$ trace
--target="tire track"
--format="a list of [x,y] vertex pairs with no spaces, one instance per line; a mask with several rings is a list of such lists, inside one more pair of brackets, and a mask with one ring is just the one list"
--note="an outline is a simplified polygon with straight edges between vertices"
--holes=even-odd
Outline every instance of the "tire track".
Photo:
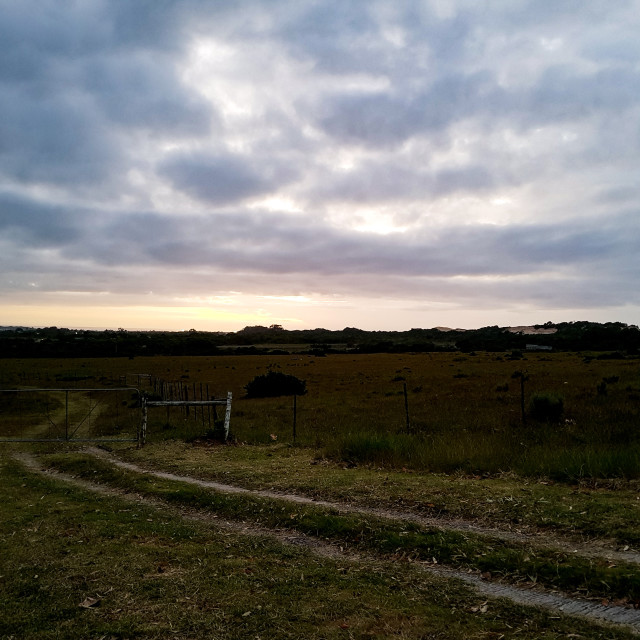
[[[479,593],[490,598],[505,598],[517,604],[542,608],[551,612],[584,618],[594,621],[623,626],[640,635],[640,611],[613,605],[605,605],[544,590],[486,581],[479,575],[420,561],[413,561],[414,566],[433,575],[461,581],[473,587]],[[159,500],[100,485],[59,472],[44,469],[33,456],[23,453],[13,455],[30,471],[48,476],[84,489],[105,495],[112,495],[173,513],[189,520],[208,523],[241,534],[273,537],[284,544],[304,547],[314,554],[327,558],[358,562],[374,559],[361,551],[344,550],[339,546],[301,533],[261,527],[245,523],[220,519],[216,515],[189,508],[177,508]],[[117,460],[105,452],[103,456],[117,463],[123,468],[153,475],[164,479],[184,481],[183,477],[163,472],[151,472],[140,469],[135,465]],[[279,498],[283,497],[273,492],[256,492],[228,485],[219,485],[234,493],[245,493]],[[191,480],[194,484],[214,489],[219,483]],[[332,505],[332,503],[324,503],[297,496],[295,502]]]
[[343,503],[320,500],[301,495],[265,490],[254,490],[210,480],[205,480],[175,473],[143,468],[135,464],[124,461],[103,449],[96,447],[84,447],[85,452],[108,461],[116,466],[126,470],[149,475],[163,479],[182,482],[224,493],[256,496],[265,498],[282,500],[297,504],[317,506],[333,509],[339,513],[369,515],[392,520],[411,521],[426,527],[433,527],[465,533],[472,533],[488,536],[503,541],[530,544],[588,558],[602,558],[612,561],[622,561],[640,565],[640,553],[633,551],[620,551],[593,544],[588,546],[552,537],[547,533],[543,535],[533,535],[520,532],[482,526],[470,521],[459,519],[445,519],[398,511],[361,506],[355,506]]

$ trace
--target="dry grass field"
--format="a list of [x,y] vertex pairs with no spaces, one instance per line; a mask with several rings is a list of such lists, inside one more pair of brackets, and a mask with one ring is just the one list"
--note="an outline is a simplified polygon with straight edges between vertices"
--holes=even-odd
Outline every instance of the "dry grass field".
[[[232,433],[236,441],[252,444],[291,443],[293,439],[293,402],[291,397],[247,399],[244,387],[251,379],[272,369],[306,380],[307,394],[297,399],[296,445],[313,447],[322,455],[352,463],[443,472],[494,473],[509,472],[573,481],[588,478],[634,478],[640,475],[640,435],[637,427],[640,414],[640,359],[604,358],[582,353],[535,354],[481,353],[477,354],[402,354],[306,356],[239,356],[64,360],[4,360],[0,382],[3,387],[107,387],[141,383],[142,390],[153,394],[149,379],[137,377],[142,373],[185,388],[193,398],[208,389],[210,395],[225,396],[228,391],[233,392]],[[150,413],[149,440],[203,437],[211,426],[210,417],[191,413],[189,419],[179,410],[154,409]],[[536,395],[560,397],[564,413],[555,420],[536,419],[529,414],[529,404]],[[522,421],[520,379],[512,377],[518,372],[526,373],[525,394],[526,425]],[[17,431],[12,412],[6,410],[0,418],[7,434]],[[19,419],[29,423],[28,411],[22,407]],[[408,433],[404,394],[406,384],[409,422]]]

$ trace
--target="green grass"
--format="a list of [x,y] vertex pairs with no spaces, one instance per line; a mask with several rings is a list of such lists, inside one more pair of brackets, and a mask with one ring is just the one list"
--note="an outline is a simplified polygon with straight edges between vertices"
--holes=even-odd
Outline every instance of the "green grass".
[[263,526],[290,529],[346,545],[386,554],[406,554],[422,560],[436,559],[439,563],[491,572],[515,581],[530,580],[552,587],[606,597],[640,599],[640,570],[636,566],[623,563],[613,565],[603,560],[584,559],[567,553],[494,539],[490,537],[424,527],[412,522],[398,522],[357,514],[344,514],[328,508],[290,504],[282,500],[219,493],[181,482],[169,481],[116,468],[110,463],[80,454],[57,454],[45,459],[56,468],[86,478],[137,493],[160,498],[172,503],[211,511],[223,517],[252,521]]
[[556,535],[611,539],[621,545],[640,545],[640,501],[637,481],[626,482],[621,480],[591,481],[569,485],[550,480],[522,478],[512,473],[498,475],[426,473],[408,469],[395,471],[370,465],[349,465],[317,457],[315,450],[278,444],[258,446],[198,446],[173,441],[147,445],[144,449],[122,448],[117,451],[119,456],[142,465],[235,484],[249,488],[294,492],[326,500],[407,511],[433,516],[469,519],[487,525],[529,530],[550,531]]
[[417,470],[447,473],[457,472],[498,474],[510,470],[523,476],[551,478],[558,481],[573,483],[592,478],[621,478],[634,479],[640,477],[640,442],[624,445],[567,442],[563,434],[553,433],[543,434],[549,427],[534,434],[524,433],[520,430],[503,433],[468,433],[449,436],[443,435],[436,436],[366,432],[348,432],[339,436],[322,450],[325,455],[333,459],[394,468],[406,467]]
[[[435,578],[406,563],[375,560],[356,562],[323,560],[301,549],[284,546],[270,538],[241,535],[201,522],[187,522],[165,511],[113,496],[100,496],[27,471],[2,457],[0,471],[4,499],[0,503],[0,637],[28,639],[79,638],[276,638],[440,638],[444,639],[512,637],[552,640],[573,634],[576,621],[495,600],[481,606],[485,600],[454,581]],[[632,634],[580,621],[580,636],[587,639],[631,639]],[[89,598],[98,600],[97,606],[86,608],[78,606]]]

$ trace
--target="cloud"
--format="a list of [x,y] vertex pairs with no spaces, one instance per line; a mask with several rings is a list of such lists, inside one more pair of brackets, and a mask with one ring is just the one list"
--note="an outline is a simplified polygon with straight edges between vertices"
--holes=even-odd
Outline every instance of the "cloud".
[[261,162],[231,153],[213,153],[199,154],[176,154],[166,159],[159,168],[160,175],[170,180],[174,187],[194,197],[213,204],[227,204],[243,200],[253,196],[274,190],[292,180],[296,175],[296,170],[266,158]]
[[[172,23],[169,10],[156,12],[151,6],[136,3],[135,11],[125,3],[83,5],[76,10],[66,10],[59,3],[45,2],[39,3],[3,3],[0,37],[0,109],[3,114],[0,124],[0,171],[6,179],[25,184],[38,183],[77,185],[111,182],[120,176],[123,166],[130,162],[129,136],[139,127],[160,137],[206,135],[217,120],[216,111],[182,82],[177,73],[176,45],[183,39]],[[125,22],[134,30],[132,34],[121,26]],[[169,33],[174,39],[174,47],[168,46]],[[142,31],[146,36],[136,40]]]
[[[557,271],[574,277],[580,272],[614,276],[623,270],[640,267],[640,261],[633,252],[635,241],[628,229],[637,227],[636,210],[621,211],[607,221],[574,219],[557,223],[498,226],[486,224],[453,225],[436,230],[386,236],[334,229],[301,217],[271,212],[239,211],[229,213],[171,216],[152,212],[111,215],[95,211],[77,211],[37,205],[6,196],[0,200],[0,230],[24,249],[56,250],[70,262],[78,259],[97,265],[137,265],[210,269],[226,272],[258,272],[273,276],[280,274],[333,278],[356,273],[384,276],[413,277],[509,276]],[[624,264],[619,264],[619,255],[629,256]]]
[[89,61],[81,71],[83,85],[110,121],[124,127],[144,128],[153,134],[166,137],[206,135],[211,131],[212,123],[219,126],[219,115],[203,98],[183,85],[177,74],[175,64],[166,54],[150,57],[148,52],[128,52],[120,51],[110,56]]
[[54,248],[61,247],[76,243],[82,236],[82,221],[77,214],[71,213],[60,207],[39,204],[33,201],[8,194],[0,194],[0,232],[5,240],[10,239],[17,247],[26,248],[33,248],[37,247]]
[[0,291],[27,296],[67,289],[129,294],[156,289],[205,295],[208,288],[230,287],[256,295],[292,296],[300,292],[344,299],[403,298],[406,308],[440,300],[457,309],[517,304],[518,299],[543,307],[581,308],[638,304],[639,238],[640,85],[637,2],[543,3],[526,0],[490,7],[471,2],[289,2],[203,3],[198,0],[72,3],[6,0],[0,8]]

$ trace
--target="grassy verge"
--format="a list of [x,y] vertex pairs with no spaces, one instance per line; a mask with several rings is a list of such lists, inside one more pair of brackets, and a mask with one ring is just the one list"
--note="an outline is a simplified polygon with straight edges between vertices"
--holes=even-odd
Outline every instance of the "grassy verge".
[[227,518],[250,521],[272,528],[292,529],[344,545],[350,545],[386,554],[395,554],[488,572],[516,581],[532,581],[567,591],[634,601],[640,599],[640,570],[636,566],[623,563],[614,565],[602,560],[581,558],[566,553],[501,541],[490,537],[422,527],[416,523],[391,521],[364,515],[344,514],[326,508],[291,504],[282,500],[218,493],[185,483],[165,480],[116,468],[106,462],[81,454],[59,454],[46,457],[49,464],[65,472],[178,504],[208,510]]
[[[27,472],[17,464],[0,459],[0,473],[4,498],[0,503],[0,637],[30,639],[75,638],[275,638],[440,638],[444,639],[517,637],[550,640],[569,636],[575,629],[575,621],[499,601],[487,603],[454,581],[438,579],[415,570],[410,564],[378,562],[361,563],[337,562],[312,557],[307,551],[283,546],[266,538],[236,535],[202,523],[187,523],[162,511],[111,496],[100,496]],[[631,633],[581,622],[579,635],[587,640],[632,638]]]
[[520,529],[550,530],[560,534],[613,540],[621,546],[640,545],[640,508],[639,485],[634,482],[610,481],[568,485],[543,479],[524,479],[512,474],[487,477],[458,474],[436,474],[381,469],[371,466],[350,466],[317,458],[314,449],[281,446],[197,447],[177,441],[147,445],[142,451],[124,447],[117,453],[128,460],[188,475],[235,483],[245,487],[295,492],[332,501],[347,501],[365,506],[391,508],[431,515],[463,518]]

